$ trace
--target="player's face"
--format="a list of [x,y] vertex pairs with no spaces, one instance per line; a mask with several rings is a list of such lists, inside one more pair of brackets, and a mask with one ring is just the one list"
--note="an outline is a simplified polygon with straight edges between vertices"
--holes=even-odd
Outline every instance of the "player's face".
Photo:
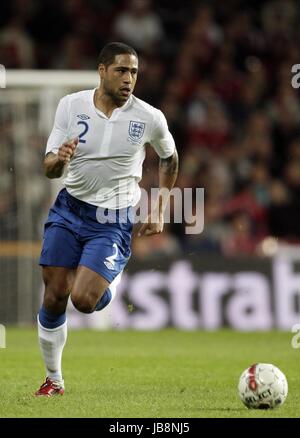
[[102,63],[99,67],[99,72],[105,93],[111,97],[113,101],[117,102],[118,104],[122,104],[126,102],[132,93],[136,84],[138,69],[138,61],[135,55],[128,54],[115,55],[114,63],[106,67]]

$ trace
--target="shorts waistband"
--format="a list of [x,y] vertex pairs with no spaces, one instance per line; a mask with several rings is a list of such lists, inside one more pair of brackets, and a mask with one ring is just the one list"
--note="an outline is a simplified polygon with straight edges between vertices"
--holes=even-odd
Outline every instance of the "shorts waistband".
[[133,223],[133,209],[131,206],[124,208],[115,210],[106,208],[98,207],[76,198],[69,194],[65,188],[61,190],[60,194],[65,197],[70,208],[79,216],[84,218],[88,217],[100,223]]

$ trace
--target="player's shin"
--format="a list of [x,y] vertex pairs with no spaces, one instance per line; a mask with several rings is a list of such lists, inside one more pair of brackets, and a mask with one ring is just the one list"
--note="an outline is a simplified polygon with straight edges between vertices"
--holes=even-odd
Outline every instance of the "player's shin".
[[46,369],[47,377],[51,378],[52,380],[62,382],[63,380],[62,376],[61,363],[63,349],[67,338],[67,327],[66,314],[64,313],[60,315],[55,315],[49,312],[43,307],[42,307],[38,315],[38,334],[40,346]]

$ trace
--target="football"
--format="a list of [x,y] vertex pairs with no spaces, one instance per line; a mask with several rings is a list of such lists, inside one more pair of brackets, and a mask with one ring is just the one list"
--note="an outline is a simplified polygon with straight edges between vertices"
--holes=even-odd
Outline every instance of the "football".
[[250,409],[273,409],[282,405],[286,399],[288,392],[288,385],[286,377],[280,369],[271,364],[259,363],[252,365],[244,371],[240,377],[238,387],[238,392],[241,399],[245,406]]

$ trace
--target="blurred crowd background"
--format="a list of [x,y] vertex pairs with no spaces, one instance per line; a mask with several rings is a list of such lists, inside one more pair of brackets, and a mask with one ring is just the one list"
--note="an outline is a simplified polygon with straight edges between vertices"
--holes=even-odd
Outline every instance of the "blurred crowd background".
[[[163,110],[176,142],[180,158],[180,171],[177,187],[205,188],[205,231],[199,235],[185,235],[184,224],[167,225],[164,233],[149,239],[136,239],[133,243],[135,255],[144,258],[155,254],[208,253],[232,256],[264,255],[265,241],[300,243],[300,105],[299,92],[291,86],[291,66],[300,62],[300,3],[296,0],[247,1],[235,0],[221,1],[161,0],[42,0],[1,0],[0,27],[0,62],[8,69],[46,69],[93,70],[97,68],[97,58],[100,50],[108,41],[123,41],[133,46],[139,53],[140,71],[134,95]],[[9,144],[4,147],[5,131],[10,128],[5,123],[1,126],[0,195],[0,218],[1,240],[13,235],[15,217],[9,189],[14,182]],[[32,176],[32,184],[28,198],[34,203],[46,189],[46,179],[42,174],[42,161],[46,139],[33,134],[31,144],[23,145],[30,158],[28,171]],[[144,166],[143,188],[157,187],[158,159],[150,147]],[[44,221],[46,212],[38,205],[36,221]],[[41,239],[41,227],[35,227],[31,239]]]

